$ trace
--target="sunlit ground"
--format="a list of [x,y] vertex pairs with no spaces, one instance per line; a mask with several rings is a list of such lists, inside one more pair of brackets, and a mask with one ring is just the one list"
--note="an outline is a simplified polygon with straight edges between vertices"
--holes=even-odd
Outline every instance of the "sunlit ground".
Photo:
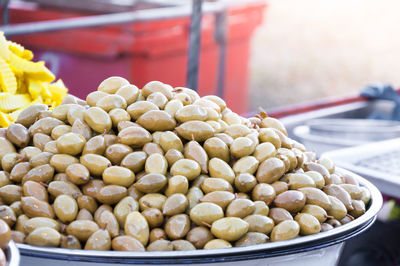
[[259,105],[268,110],[287,105],[296,104],[322,98],[355,94],[366,84],[377,81],[387,82],[400,87],[400,1],[392,0],[338,0],[334,1],[326,0],[270,0],[263,25],[256,31],[253,41],[251,65],[251,108],[255,111]]

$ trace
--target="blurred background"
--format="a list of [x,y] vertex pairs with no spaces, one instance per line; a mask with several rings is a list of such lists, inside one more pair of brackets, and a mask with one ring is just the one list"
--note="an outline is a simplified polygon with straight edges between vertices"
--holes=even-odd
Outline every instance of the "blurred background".
[[262,25],[257,29],[252,39],[250,88],[251,96],[251,106],[254,111],[257,106],[262,106],[268,110],[287,105],[309,102],[318,99],[329,97],[339,97],[351,94],[358,94],[359,90],[367,84],[378,81],[391,83],[396,85],[400,84],[400,74],[399,53],[400,40],[398,33],[400,29],[400,18],[398,13],[400,2],[392,0],[346,0],[330,1],[308,0],[299,1],[289,0],[269,0]]

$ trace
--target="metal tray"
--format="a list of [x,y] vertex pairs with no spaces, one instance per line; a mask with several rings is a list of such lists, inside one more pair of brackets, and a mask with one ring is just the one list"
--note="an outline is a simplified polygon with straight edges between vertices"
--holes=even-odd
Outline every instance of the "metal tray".
[[70,262],[74,261],[73,265],[86,262],[110,264],[120,263],[123,264],[177,264],[200,263],[210,263],[249,260],[287,255],[319,249],[337,244],[366,230],[375,220],[376,216],[382,205],[382,196],[378,189],[368,181],[363,178],[344,169],[338,169],[338,171],[354,175],[359,181],[361,185],[366,187],[371,193],[371,200],[365,214],[351,222],[333,230],[312,235],[279,242],[270,242],[263,244],[244,247],[236,247],[224,249],[185,251],[153,252],[137,252],[103,251],[73,250],[58,248],[49,248],[39,247],[23,244],[17,244],[22,256],[34,257],[53,260],[67,261]]
[[20,262],[20,255],[18,250],[14,242],[12,241],[10,241],[5,251],[5,253],[7,260],[7,266],[19,266]]

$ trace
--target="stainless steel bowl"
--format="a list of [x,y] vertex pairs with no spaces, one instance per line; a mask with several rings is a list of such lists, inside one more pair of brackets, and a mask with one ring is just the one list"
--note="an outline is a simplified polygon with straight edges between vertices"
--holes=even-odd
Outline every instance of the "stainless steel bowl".
[[7,265],[10,266],[19,266],[20,264],[20,255],[18,249],[13,241],[10,241],[6,249],[5,248],[5,253],[7,260]]
[[58,248],[47,248],[39,247],[23,244],[17,244],[22,256],[22,261],[21,265],[50,265],[110,265],[119,263],[124,264],[150,264],[154,265],[169,264],[189,264],[194,263],[199,264],[228,263],[230,266],[243,264],[243,260],[248,260],[245,264],[254,265],[265,265],[271,263],[275,265],[280,262],[289,262],[281,265],[288,265],[296,261],[297,265],[303,265],[304,261],[310,260],[305,265],[312,265],[313,261],[320,265],[322,258],[325,265],[330,265],[329,260],[330,255],[334,264],[338,258],[344,241],[364,231],[373,224],[382,205],[382,196],[378,189],[368,181],[361,177],[343,169],[339,169],[339,171],[354,175],[359,181],[361,185],[366,187],[371,193],[371,200],[368,206],[365,214],[351,222],[333,230],[280,242],[271,242],[263,244],[245,247],[236,247],[224,249],[185,251],[153,252],[136,252],[102,251],[73,250]]

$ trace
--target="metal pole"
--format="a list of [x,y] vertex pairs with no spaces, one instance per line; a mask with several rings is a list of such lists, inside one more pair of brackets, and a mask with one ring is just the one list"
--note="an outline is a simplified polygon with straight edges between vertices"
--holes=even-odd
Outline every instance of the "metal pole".
[[2,1],[3,13],[3,25],[7,25],[9,21],[9,9],[8,7],[10,0],[4,0]]
[[189,43],[188,56],[187,79],[186,86],[196,91],[198,86],[199,64],[199,58],[201,43],[201,28],[202,8],[202,4],[203,0],[192,0],[192,14],[190,24]]
[[226,58],[227,40],[227,32],[228,28],[227,21],[227,10],[222,10],[224,11],[216,13],[216,27],[215,38],[219,48],[218,70],[217,91],[217,95],[222,98],[224,97],[225,75]]
[[[139,10],[132,12],[124,12],[112,14],[73,18],[52,20],[48,21],[16,24],[10,25],[0,27],[0,31],[3,31],[6,36],[29,34],[62,30],[82,28],[103,26],[104,25],[109,25],[144,21],[169,19],[189,16],[192,12],[191,7],[187,5],[185,5],[178,7],[168,7],[143,10]],[[221,10],[221,6],[216,3],[208,3],[204,5],[204,10],[201,10],[201,4],[200,7],[201,13],[215,13]],[[203,0],[193,0],[197,3]],[[200,18],[195,15],[196,20]],[[198,5],[195,6],[198,10]]]

